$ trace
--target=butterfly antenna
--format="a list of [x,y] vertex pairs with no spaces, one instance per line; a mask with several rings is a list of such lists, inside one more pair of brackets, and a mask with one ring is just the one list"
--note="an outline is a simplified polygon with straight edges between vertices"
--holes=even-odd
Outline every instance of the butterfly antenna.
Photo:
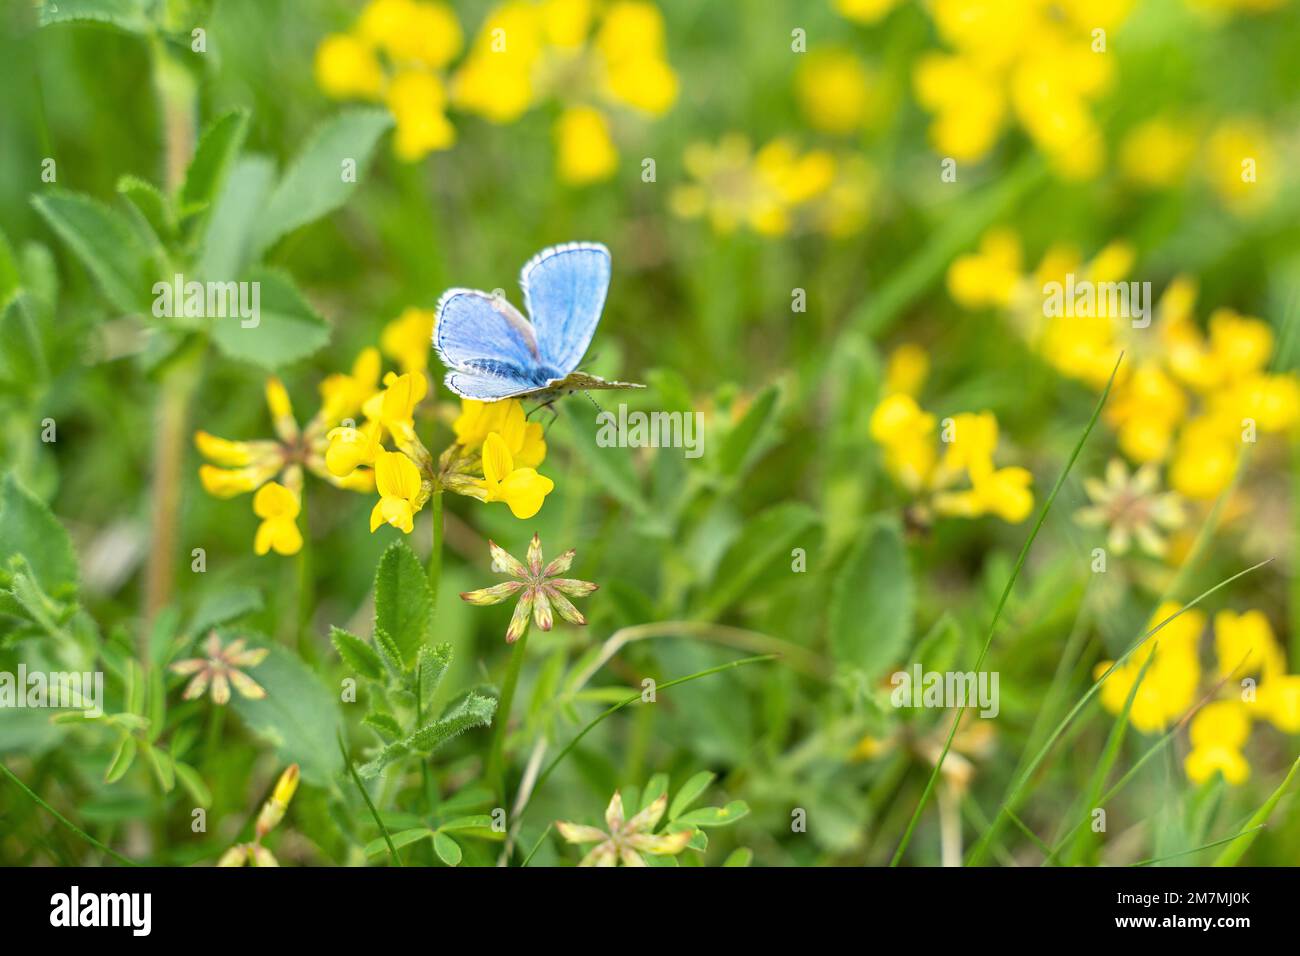
[[602,413],[605,411],[601,405],[591,396],[590,392],[584,390],[583,393],[598,411]]

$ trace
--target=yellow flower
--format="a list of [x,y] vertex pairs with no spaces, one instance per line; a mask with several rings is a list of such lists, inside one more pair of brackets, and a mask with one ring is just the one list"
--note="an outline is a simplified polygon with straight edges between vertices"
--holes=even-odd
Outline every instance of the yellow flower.
[[1266,682],[1285,673],[1285,658],[1281,647],[1276,639],[1266,616],[1260,610],[1250,610],[1240,614],[1227,610],[1218,612],[1214,619],[1214,643],[1219,666],[1219,678],[1226,678],[1235,672],[1239,676],[1258,674]]
[[1249,736],[1250,722],[1245,709],[1240,703],[1231,701],[1215,701],[1205,705],[1192,720],[1189,735],[1192,749],[1185,759],[1184,768],[1190,780],[1199,784],[1211,779],[1216,770],[1221,772],[1228,783],[1234,785],[1244,782],[1249,775],[1249,765],[1240,750]]
[[885,448],[885,466],[907,490],[915,492],[924,487],[933,471],[937,456],[933,435],[935,424],[934,416],[921,410],[912,397],[902,393],[895,393],[884,398],[873,412],[869,422],[869,431],[872,437]]
[[[1200,677],[1200,667],[1197,656],[1197,642],[1205,624],[1205,614],[1197,610],[1189,610],[1171,621],[1144,642],[1126,661],[1120,664],[1101,687],[1100,696],[1103,707],[1114,715],[1120,713],[1145,662],[1151,658],[1147,673],[1138,689],[1130,711],[1130,722],[1142,733],[1158,733],[1179,718],[1193,704]],[[1165,601],[1157,610],[1147,626],[1149,631],[1179,610],[1179,604]],[[1113,663],[1104,661],[1097,665],[1094,677],[1099,678]]]
[[1270,325],[1256,318],[1243,316],[1231,309],[1221,308],[1211,314],[1209,321],[1211,361],[1217,363],[1223,376],[1228,379],[1234,379],[1262,370],[1268,362],[1274,348],[1274,338]]
[[1179,435],[1169,473],[1169,480],[1172,488],[1186,497],[1198,500],[1208,500],[1217,497],[1231,482],[1236,470],[1240,451],[1239,423],[1216,417],[1205,416],[1191,420],[1183,428]]
[[944,469],[955,472],[965,470],[973,476],[977,473],[983,474],[991,470],[993,454],[998,442],[998,427],[996,418],[990,411],[979,413],[962,413],[952,416],[950,423],[952,438],[948,445],[943,464]]
[[516,462],[524,467],[537,467],[545,459],[546,449],[543,426],[535,422],[527,422],[522,403],[513,399],[489,403],[466,399],[461,400],[462,411],[453,424],[458,443],[470,451],[484,444],[489,434],[496,433],[502,438]]
[[887,363],[884,389],[886,394],[900,393],[916,397],[929,373],[929,361],[927,353],[918,346],[905,342],[891,353]]
[[334,428],[328,435],[330,443],[325,455],[326,466],[332,475],[340,479],[348,478],[361,466],[372,466],[382,448],[380,441],[382,427],[378,421],[370,421],[359,427],[350,426]]
[[384,354],[397,363],[403,372],[424,372],[427,368],[435,317],[432,311],[408,306],[398,318],[386,324],[381,334],[380,346]]
[[866,124],[871,108],[871,75],[860,59],[844,49],[830,48],[812,52],[802,59],[795,77],[795,91],[802,111],[812,127],[823,132],[842,135],[851,133]]
[[428,384],[424,375],[418,371],[399,374],[389,372],[384,379],[385,388],[366,402],[363,411],[367,418],[378,421],[400,442],[409,442],[414,434],[414,409],[427,394]]
[[336,373],[328,376],[321,382],[319,389],[322,399],[322,412],[329,421],[340,421],[355,415],[372,396],[377,392],[381,369],[381,359],[378,351],[372,347],[362,350],[355,361],[350,374]]
[[445,67],[461,50],[463,43],[462,31],[453,10],[443,3],[408,0],[370,0],[357,22],[357,30],[366,39],[382,48],[393,61],[437,69]]
[[834,9],[841,15],[849,19],[868,24],[877,22],[885,16],[902,1],[900,0],[833,0]]
[[408,534],[413,530],[413,518],[423,505],[422,494],[422,481],[418,468],[407,456],[399,452],[379,451],[375,461],[375,476],[377,489],[381,497],[372,510],[370,522],[370,529],[372,533],[384,524],[391,525]]
[[954,260],[947,273],[947,287],[955,302],[969,309],[979,309],[991,307],[1005,307],[1011,303],[1020,279],[1021,257],[1020,243],[1015,233],[1008,229],[996,229],[988,232],[981,238],[978,251],[960,256]]
[[280,555],[293,555],[302,548],[303,538],[295,522],[301,508],[298,496],[288,488],[276,482],[268,482],[259,489],[253,499],[253,509],[256,515],[263,519],[256,532],[253,550],[259,555],[264,555],[273,549]]
[[384,83],[383,70],[373,52],[365,43],[348,34],[334,34],[324,38],[315,53],[315,74],[317,83],[328,96],[341,99],[352,98],[377,99],[381,94]]
[[1251,212],[1264,206],[1276,191],[1278,163],[1269,132],[1258,123],[1247,120],[1229,120],[1215,129],[1210,136],[1205,148],[1206,173],[1211,186],[1228,206],[1238,212]]
[[450,148],[455,143],[455,130],[446,115],[446,96],[441,80],[432,74],[419,71],[405,71],[394,77],[387,91],[387,104],[394,117],[396,124],[394,147],[397,156],[404,161],[416,161],[432,151]]
[[1182,182],[1196,151],[1196,142],[1191,133],[1182,126],[1167,119],[1157,117],[1139,124],[1127,133],[1121,145],[1119,155],[1119,167],[1125,179],[1137,186],[1148,189],[1168,188]]
[[1259,685],[1257,703],[1262,713],[1284,733],[1293,734],[1300,734],[1300,675],[1281,675],[1270,677]]
[[665,59],[664,25],[662,15],[654,4],[637,0],[620,0],[608,8],[593,44],[605,62],[604,92],[608,98],[653,115],[663,115],[675,102],[678,90],[677,76]]
[[299,437],[299,429],[293,414],[291,402],[286,389],[282,382],[277,377],[269,377],[265,387],[265,395],[274,430],[281,441],[287,443],[295,442]]
[[493,432],[486,437],[483,447],[482,463],[487,501],[504,501],[516,518],[525,519],[533,517],[540,509],[546,496],[553,490],[554,484],[550,479],[537,473],[532,467],[515,467],[515,462],[509,447],[501,435]]
[[599,110],[588,106],[575,106],[565,110],[556,122],[554,132],[558,147],[558,170],[562,180],[575,186],[604,180],[612,176],[617,166],[618,154],[611,137],[607,120]]

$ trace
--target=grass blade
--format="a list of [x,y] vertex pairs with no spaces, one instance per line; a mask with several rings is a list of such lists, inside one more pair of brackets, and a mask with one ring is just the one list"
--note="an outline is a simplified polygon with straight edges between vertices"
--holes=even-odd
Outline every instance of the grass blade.
[[351,777],[354,781],[383,837],[391,856],[399,867],[404,865],[399,854],[393,843],[388,830],[382,821],[349,756],[340,730],[338,737],[339,747],[346,767]]
[[23,783],[4,763],[0,761],[0,770],[11,780],[30,798],[70,830],[92,845],[123,864],[131,866],[138,866],[139,864],[108,847],[74,824],[51,806],[32,790]]
[[1282,782],[1267,800],[1252,816],[1240,835],[1217,857],[1212,866],[1225,867],[1236,865],[1253,843],[1259,831],[1266,823],[1273,810],[1289,787],[1300,768],[1300,758],[1296,759]]
[[[1123,358],[1122,351],[1105,388],[1096,405],[1065,466],[1054,485],[1022,549],[997,605],[982,648],[972,670],[978,673],[988,653],[1002,612],[1032,546],[1054,502],[1093,428],[1108,397]],[[890,862],[891,868],[899,864],[932,792],[957,730],[962,715],[959,710],[954,719],[943,748],[928,779],[919,801]]]

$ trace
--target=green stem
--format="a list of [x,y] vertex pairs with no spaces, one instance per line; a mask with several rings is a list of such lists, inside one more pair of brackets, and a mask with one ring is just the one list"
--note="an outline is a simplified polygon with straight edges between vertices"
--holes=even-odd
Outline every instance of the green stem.
[[337,738],[341,754],[347,769],[369,810],[386,843],[391,856],[399,867],[403,866],[401,858],[392,842],[389,832],[379,815],[375,806],[354,767],[346,748],[341,730]]
[[11,780],[29,797],[48,812],[66,827],[92,845],[124,864],[131,866],[139,866],[136,862],[116,852],[93,837],[67,819],[22,782],[4,763],[0,761],[0,770]]
[[503,804],[505,797],[504,782],[504,759],[505,741],[512,704],[524,658],[528,634],[526,630],[513,648],[493,727],[493,733],[485,775],[487,786]]
[[434,633],[438,608],[440,584],[442,571],[442,557],[444,534],[443,509],[443,492],[439,488],[431,496],[429,502],[431,522],[431,547],[428,562],[428,578],[432,600],[430,615],[430,634]]

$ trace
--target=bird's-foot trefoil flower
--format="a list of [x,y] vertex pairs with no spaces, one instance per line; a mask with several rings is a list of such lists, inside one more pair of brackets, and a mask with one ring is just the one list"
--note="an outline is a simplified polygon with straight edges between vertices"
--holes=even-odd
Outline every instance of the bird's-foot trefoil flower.
[[224,646],[218,634],[214,631],[208,635],[204,647],[205,657],[177,661],[170,665],[170,671],[182,675],[193,675],[182,696],[186,701],[200,697],[210,688],[213,704],[224,705],[229,702],[231,685],[245,698],[256,700],[266,697],[266,691],[242,670],[261,664],[270,651],[265,648],[247,649],[245,638],[239,638]]
[[524,635],[531,619],[542,631],[551,630],[554,612],[573,624],[584,625],[587,620],[568,597],[585,597],[599,588],[595,583],[558,576],[568,572],[577,551],[570,549],[545,564],[539,536],[535,534],[530,542],[526,564],[519,561],[493,542],[488,542],[494,566],[509,574],[514,579],[494,586],[460,594],[462,599],[473,605],[486,606],[499,604],[519,594],[519,599],[506,634],[506,642],[513,643]]
[[667,807],[667,794],[662,794],[641,811],[628,819],[624,819],[624,808],[620,793],[615,791],[605,813],[606,829],[556,820],[556,828],[566,841],[573,844],[597,843],[577,865],[584,867],[610,867],[619,865],[643,867],[647,864],[642,854],[674,856],[682,852],[692,838],[693,830],[689,828],[663,833],[654,832]]

